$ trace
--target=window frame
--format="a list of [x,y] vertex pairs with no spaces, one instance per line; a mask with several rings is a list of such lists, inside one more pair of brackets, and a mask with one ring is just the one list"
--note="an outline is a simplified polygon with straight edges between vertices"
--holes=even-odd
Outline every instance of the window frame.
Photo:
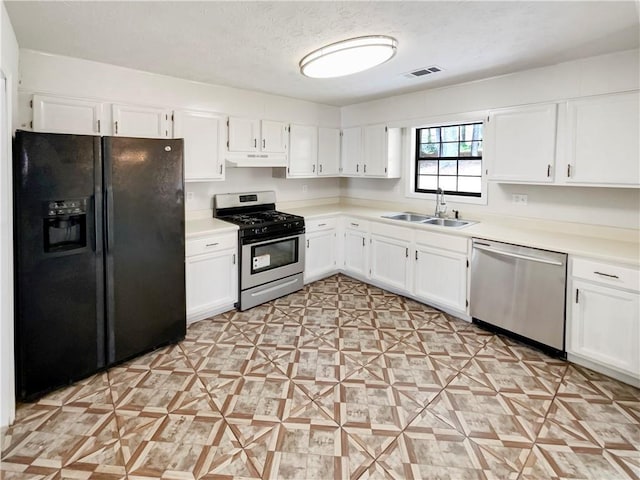
[[[484,122],[479,121],[472,122],[456,123],[444,125],[438,125],[419,127],[415,127],[415,145],[413,163],[414,161],[414,172],[413,189],[415,193],[432,194],[437,193],[437,189],[418,189],[419,179],[421,175],[419,171],[419,162],[424,161],[433,160],[438,163],[438,172],[434,175],[428,175],[436,178],[439,184],[440,177],[454,177],[457,184],[460,177],[480,178],[480,192],[465,192],[445,190],[446,195],[458,197],[470,197],[481,198],[483,193],[482,184],[484,161],[484,137],[485,131]],[[455,141],[449,142],[442,139],[437,143],[441,146],[446,143],[455,143],[458,147],[458,156],[444,157],[440,155],[436,157],[420,157],[421,147],[424,143],[420,141],[421,139],[422,131],[434,128],[438,128],[443,129],[449,127],[461,127],[481,124],[482,128],[482,134],[481,139],[476,141],[482,142],[482,150],[483,154],[479,156],[460,156],[460,144],[464,142],[460,137]],[[480,160],[481,164],[480,169],[480,175],[460,175],[459,171],[460,161],[472,161],[475,160]],[[456,161],[456,171],[455,175],[442,175],[439,171],[439,165],[441,161],[448,161]]]
[[[415,177],[416,161],[415,156],[416,130],[423,128],[474,123],[483,123],[483,142],[487,142],[483,149],[483,161],[488,158],[488,144],[489,126],[487,122],[488,110],[478,110],[469,112],[425,117],[403,124],[403,156],[406,160],[404,163],[405,197],[410,199],[427,200],[435,201],[437,195],[432,193],[415,192]],[[461,196],[450,196],[445,190],[445,197],[450,198],[451,203],[464,204],[488,205],[488,198],[487,163],[483,163],[481,182],[481,197]]]

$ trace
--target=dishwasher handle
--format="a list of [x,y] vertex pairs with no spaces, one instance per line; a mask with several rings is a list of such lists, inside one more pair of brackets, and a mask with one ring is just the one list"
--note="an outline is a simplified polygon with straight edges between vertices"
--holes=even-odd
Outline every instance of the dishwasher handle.
[[510,257],[541,263],[558,266],[562,266],[564,263],[553,260],[549,260],[520,254],[501,250],[488,247],[483,245],[477,242],[473,244],[473,248],[480,250],[489,252],[505,256]]

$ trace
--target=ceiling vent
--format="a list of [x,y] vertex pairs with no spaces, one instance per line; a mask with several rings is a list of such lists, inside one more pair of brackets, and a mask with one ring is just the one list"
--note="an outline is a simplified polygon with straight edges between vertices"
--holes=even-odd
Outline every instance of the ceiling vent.
[[425,77],[431,74],[437,73],[443,70],[441,67],[435,66],[428,67],[424,67],[404,74],[405,77],[410,78],[418,78]]

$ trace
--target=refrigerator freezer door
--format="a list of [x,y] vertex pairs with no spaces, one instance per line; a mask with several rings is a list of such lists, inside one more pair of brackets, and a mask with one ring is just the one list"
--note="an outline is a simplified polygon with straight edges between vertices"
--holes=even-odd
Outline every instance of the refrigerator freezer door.
[[15,295],[17,394],[20,399],[27,399],[91,374],[105,365],[104,307],[101,217],[101,193],[101,154],[99,137],[59,134],[49,134],[17,131],[14,145],[14,169]]
[[105,231],[107,306],[108,364],[114,364],[154,348],[183,338],[186,333],[184,223],[183,143],[181,139],[149,139],[118,137],[103,137],[106,218]]

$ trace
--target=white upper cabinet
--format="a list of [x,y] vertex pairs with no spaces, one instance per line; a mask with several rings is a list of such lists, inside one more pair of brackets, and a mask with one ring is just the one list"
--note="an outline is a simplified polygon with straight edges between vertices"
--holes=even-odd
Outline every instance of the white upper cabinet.
[[94,135],[101,135],[105,126],[103,114],[104,104],[99,102],[61,97],[34,95],[32,100],[33,112],[33,130],[37,132],[62,133]]
[[184,110],[174,112],[174,138],[184,138],[185,181],[199,181],[220,180],[224,179],[223,142],[225,137],[226,117],[216,113]]
[[342,168],[342,175],[351,176],[360,175],[360,170],[362,167],[362,153],[363,148],[362,143],[362,127],[352,127],[343,129],[342,134],[341,162]]
[[317,172],[319,176],[338,176],[340,168],[340,130],[336,128],[328,128],[320,127],[318,130],[318,149]]
[[614,186],[640,186],[640,96],[638,91],[625,93],[604,95],[568,101],[567,106],[567,130],[568,142],[567,147],[568,163],[564,174],[566,182],[590,184],[606,184]]
[[253,152],[259,150],[258,143],[260,139],[260,124],[259,120],[247,118],[233,117],[229,117],[228,124],[228,150],[232,152]]
[[488,179],[496,181],[544,183],[553,182],[555,173],[556,155],[557,106],[556,103],[501,109],[490,112],[487,127],[488,131],[486,149],[486,154],[488,166]]
[[309,177],[316,176],[319,168],[317,164],[318,144],[318,128],[313,126],[293,125],[290,126],[290,147],[289,158],[288,177]]
[[114,136],[153,138],[165,138],[172,137],[172,112],[163,108],[133,105],[112,104],[112,109],[113,131]]
[[286,153],[288,148],[288,134],[289,128],[286,123],[274,121],[262,120],[261,123],[261,151],[268,153]]
[[364,157],[363,174],[374,176],[384,176],[386,173],[386,164],[388,148],[387,127],[383,125],[364,126],[363,135]]

